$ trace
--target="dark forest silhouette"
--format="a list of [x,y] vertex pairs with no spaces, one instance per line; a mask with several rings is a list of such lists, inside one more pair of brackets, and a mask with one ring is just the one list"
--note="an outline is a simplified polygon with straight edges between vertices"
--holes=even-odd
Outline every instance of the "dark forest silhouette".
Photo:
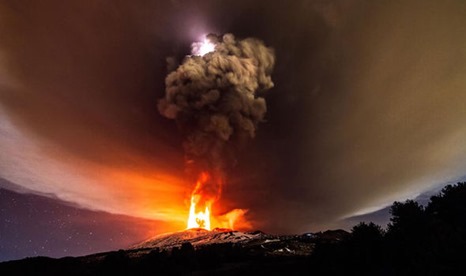
[[215,244],[195,249],[189,242],[170,251],[156,248],[148,254],[143,254],[137,257],[130,257],[132,250],[122,250],[83,257],[55,259],[43,257],[29,258],[23,260],[0,263],[0,275],[165,275],[239,275],[275,275],[279,274],[304,275],[452,275],[466,270],[466,182],[447,186],[437,195],[432,197],[427,206],[423,206],[412,200],[394,203],[391,207],[391,218],[388,227],[384,229],[373,223],[360,223],[352,228],[351,234],[341,230],[314,234],[312,239],[307,235],[300,236],[301,241],[316,244],[311,256],[272,256],[231,243]]
[[457,272],[466,271],[466,181],[453,186],[449,185],[442,190],[439,195],[433,196],[427,206],[423,206],[412,200],[404,202],[395,202],[391,207],[390,212],[392,217],[386,231],[374,223],[361,223],[354,226],[348,238],[339,243],[333,244],[318,244],[311,260],[312,266],[320,272],[339,274],[348,272],[360,274],[383,275],[452,275]]

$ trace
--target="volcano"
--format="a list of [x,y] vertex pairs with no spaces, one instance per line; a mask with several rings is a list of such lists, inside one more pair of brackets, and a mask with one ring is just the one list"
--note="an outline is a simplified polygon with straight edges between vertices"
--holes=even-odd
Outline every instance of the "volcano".
[[309,270],[309,259],[316,245],[320,243],[337,243],[345,238],[349,233],[343,230],[332,230],[315,233],[307,233],[299,235],[277,235],[267,234],[260,231],[244,232],[229,229],[217,228],[210,231],[202,228],[195,228],[177,232],[161,234],[123,250],[101,253],[79,257],[67,257],[59,259],[44,257],[27,258],[22,260],[0,263],[0,274],[5,275],[36,275],[38,271],[46,271],[48,275],[218,275],[236,275],[240,273],[244,275],[272,275],[294,271],[304,271]]
[[318,238],[320,234],[288,235],[274,235],[266,234],[260,231],[246,232],[237,231],[229,229],[217,228],[210,231],[200,228],[194,228],[172,233],[161,234],[129,248],[134,255],[146,254],[155,249],[164,250],[171,250],[174,248],[179,248],[185,244],[190,244],[196,250],[201,250],[216,245],[229,245],[239,247],[248,252],[263,255],[275,255],[304,256],[309,255],[312,251],[314,243]]

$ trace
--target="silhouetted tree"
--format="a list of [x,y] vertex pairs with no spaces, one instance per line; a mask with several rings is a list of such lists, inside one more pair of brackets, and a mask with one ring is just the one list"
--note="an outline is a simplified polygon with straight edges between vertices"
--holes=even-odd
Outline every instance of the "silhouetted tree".
[[412,200],[408,200],[404,203],[396,202],[391,206],[390,213],[392,216],[389,223],[388,228],[388,233],[391,235],[398,235],[401,237],[410,237],[413,235],[417,235],[421,232],[425,230],[426,222],[427,222],[423,207],[418,203]]
[[430,220],[430,228],[432,235],[430,242],[430,246],[434,249],[434,258],[440,269],[447,272],[452,273],[448,268],[457,268],[462,270],[466,269],[465,261],[466,243],[466,182],[455,185],[449,185],[443,188],[439,195],[432,196],[431,200],[426,209],[426,212]]
[[412,200],[408,200],[404,203],[396,202],[391,207],[390,212],[392,216],[389,223],[386,236],[388,253],[395,269],[399,271],[404,271],[416,274],[426,270],[425,264],[431,259],[431,252],[426,250],[426,246],[429,240],[429,223],[423,207],[418,203]]
[[352,228],[351,235],[344,241],[342,245],[345,249],[346,253],[345,259],[347,259],[348,265],[351,269],[351,271],[360,274],[378,274],[383,266],[383,260],[385,256],[383,248],[384,231],[380,226],[370,222],[369,224],[362,222]]
[[456,230],[461,230],[464,234],[466,230],[466,182],[462,182],[454,186],[450,185],[443,188],[440,194],[436,196],[432,196],[426,210],[430,217],[437,223],[447,224],[452,227]]
[[377,225],[372,222],[368,223],[368,224],[364,222],[360,222],[360,223],[352,228],[352,235],[350,236],[350,240],[354,243],[365,243],[374,244],[379,243],[381,242],[383,238],[385,233],[381,226]]

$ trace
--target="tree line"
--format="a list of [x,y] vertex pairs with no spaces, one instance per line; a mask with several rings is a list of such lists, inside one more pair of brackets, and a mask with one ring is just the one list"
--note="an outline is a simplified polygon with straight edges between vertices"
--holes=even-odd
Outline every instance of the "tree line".
[[317,244],[311,260],[311,266],[315,268],[317,273],[328,274],[381,275],[454,275],[466,271],[466,182],[461,182],[454,185],[449,185],[443,188],[439,194],[431,197],[426,207],[412,200],[408,200],[404,202],[394,202],[390,209],[391,218],[386,230],[373,223],[360,223],[352,228],[351,234],[341,242],[332,244],[327,243]]

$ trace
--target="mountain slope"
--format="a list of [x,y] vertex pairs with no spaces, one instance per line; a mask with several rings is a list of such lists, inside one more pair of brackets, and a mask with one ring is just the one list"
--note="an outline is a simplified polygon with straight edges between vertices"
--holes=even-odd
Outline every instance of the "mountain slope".
[[270,235],[259,231],[251,232],[243,232],[226,229],[216,229],[209,231],[202,229],[189,229],[183,231],[159,235],[138,244],[126,250],[100,253],[81,257],[69,257],[58,259],[39,257],[0,263],[0,275],[36,275],[38,271],[47,271],[47,275],[194,275],[267,275],[284,274],[289,272],[310,271],[309,259],[314,248],[317,243],[336,243],[349,233],[342,230],[328,231],[321,233],[297,235]]

